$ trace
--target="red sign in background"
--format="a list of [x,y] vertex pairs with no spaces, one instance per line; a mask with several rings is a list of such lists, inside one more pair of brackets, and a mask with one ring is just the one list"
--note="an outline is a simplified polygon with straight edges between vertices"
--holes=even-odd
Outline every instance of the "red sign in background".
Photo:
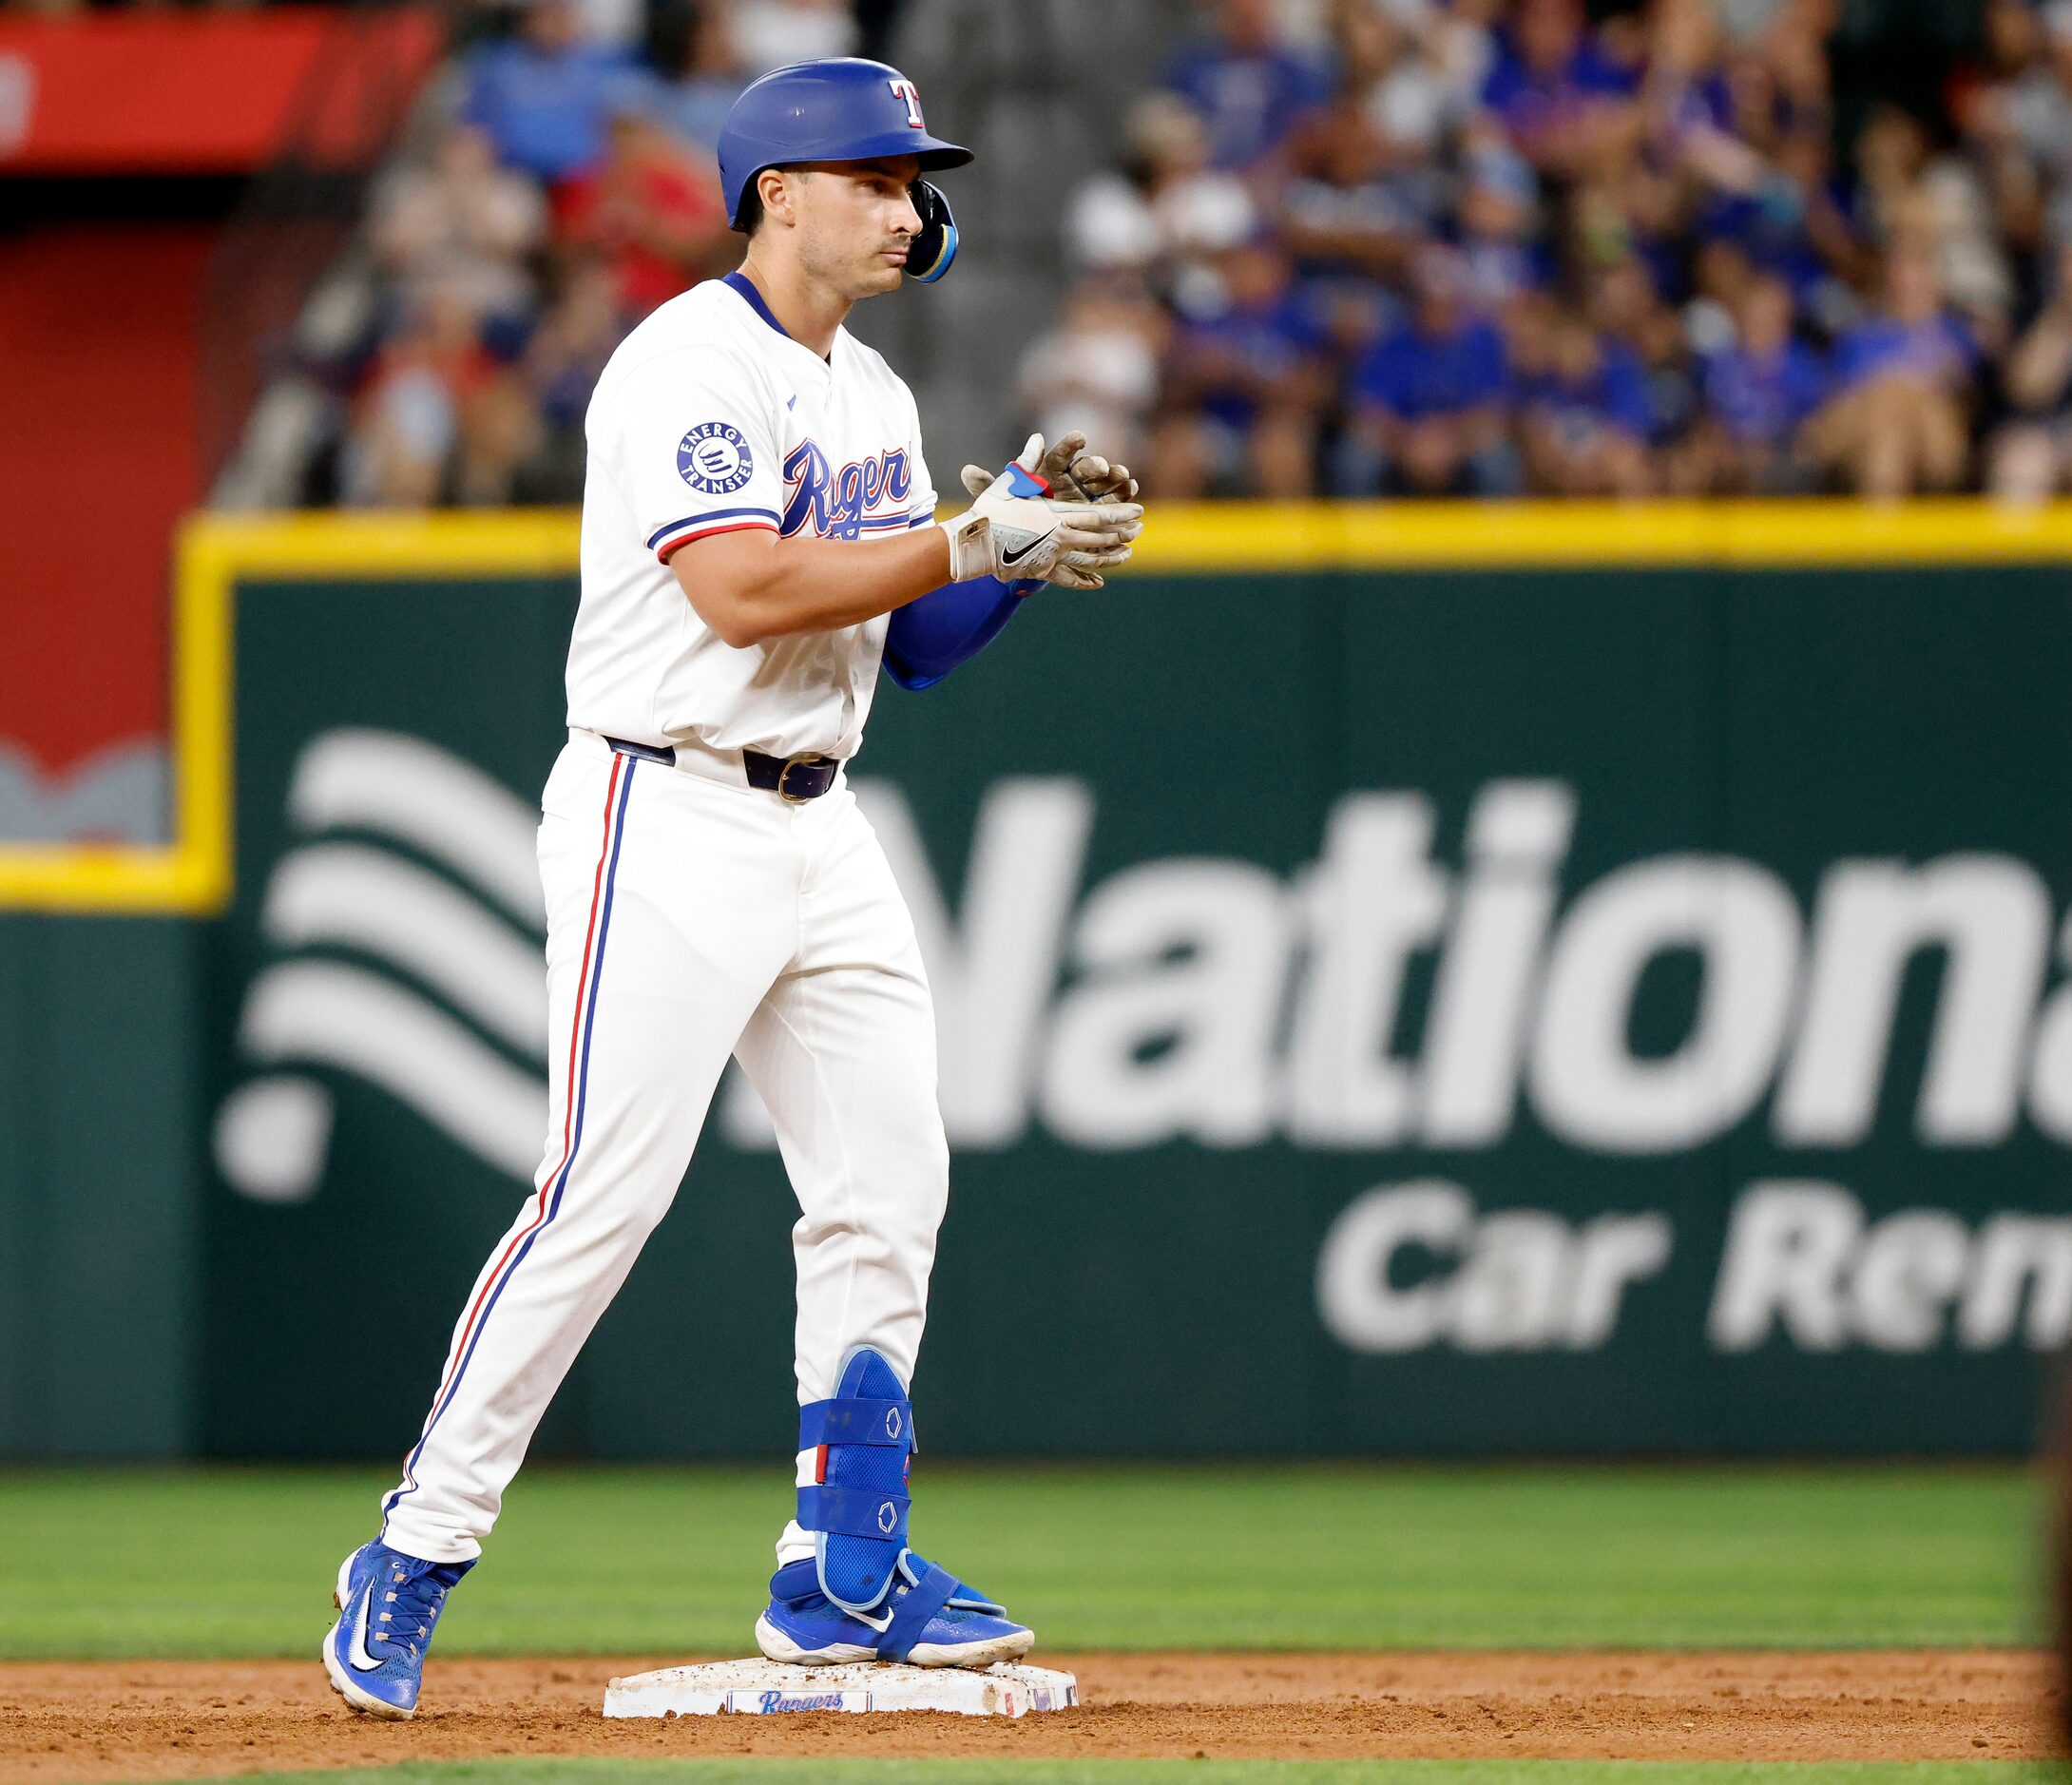
[[[147,842],[163,835],[164,812],[137,809],[151,798],[150,752],[163,763],[166,734],[168,540],[177,518],[201,495],[196,454],[196,336],[204,265],[217,232],[210,227],[127,225],[48,229],[0,242],[0,810],[11,806],[14,835],[112,835]],[[125,786],[95,793],[81,783],[97,772],[125,777]]]
[[[0,235],[0,841],[167,841],[168,594],[171,536],[181,515],[205,499],[200,410],[204,393],[235,412],[251,393],[200,388],[203,327],[250,327],[252,318],[204,317],[206,271],[221,224],[61,221]],[[166,177],[249,172],[286,153],[330,167],[370,166],[438,48],[437,31],[424,13],[290,6],[258,13],[134,13],[0,21],[0,216],[10,175]]]
[[0,20],[0,172],[67,173],[239,172],[263,165],[292,131],[305,151],[320,161],[331,147],[349,153],[367,113],[371,86],[393,82],[398,63],[423,67],[436,49],[437,32],[427,16],[405,8],[365,15],[321,7],[284,7],[253,13],[118,13],[47,20]]

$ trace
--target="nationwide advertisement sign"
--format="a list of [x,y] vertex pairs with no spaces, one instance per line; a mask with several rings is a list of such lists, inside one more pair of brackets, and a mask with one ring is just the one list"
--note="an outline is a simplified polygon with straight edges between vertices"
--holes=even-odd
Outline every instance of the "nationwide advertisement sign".
[[[2045,1368],[2072,1334],[2072,615],[2056,549],[1961,513],[1900,541],[1819,508],[1687,536],[1586,510],[1513,515],[1503,538],[1409,513],[1326,542],[1289,513],[1180,516],[1146,568],[1097,598],[1042,596],[985,656],[924,695],[884,691],[853,778],[912,908],[938,1008],[953,1189],[917,1391],[939,1451],[1227,1452],[1993,1451],[2028,1444]],[[227,1454],[396,1449],[412,1435],[462,1294],[529,1185],[544,1133],[547,1031],[532,844],[537,793],[561,740],[560,668],[576,584],[547,533],[494,556],[489,522],[327,553],[320,532],[236,584],[235,898],[209,936],[208,1440]],[[547,1449],[623,1456],[788,1451],[791,1205],[766,1119],[743,1082],[729,1081],[680,1197],[548,1420]]]

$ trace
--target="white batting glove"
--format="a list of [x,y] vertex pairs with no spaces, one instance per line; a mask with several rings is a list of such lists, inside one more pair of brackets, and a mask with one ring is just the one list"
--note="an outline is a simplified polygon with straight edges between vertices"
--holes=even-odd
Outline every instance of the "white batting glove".
[[988,478],[971,508],[959,517],[940,524],[948,534],[952,580],[963,581],[992,573],[1003,580],[1051,579],[1059,569],[1115,564],[1126,559],[1130,543],[1141,533],[1142,506],[1127,502],[1078,503],[1050,496],[1047,482],[1030,467],[1043,462],[1043,436],[1033,433],[1021,453],[996,477]]
[[[1138,484],[1127,467],[1085,451],[1086,436],[1075,429],[1063,436],[1037,461],[1037,475],[1050,486],[1051,499],[1072,504],[1127,503],[1137,494]],[[1106,547],[1061,555],[1045,574],[1045,580],[1063,586],[1092,590],[1104,585],[1103,571],[1128,562],[1132,543],[1141,531],[1140,522],[1127,537]],[[982,496],[995,481],[994,474],[976,465],[966,465],[960,479],[972,497]],[[1042,444],[1040,435],[1032,437],[1023,458],[1032,459]]]

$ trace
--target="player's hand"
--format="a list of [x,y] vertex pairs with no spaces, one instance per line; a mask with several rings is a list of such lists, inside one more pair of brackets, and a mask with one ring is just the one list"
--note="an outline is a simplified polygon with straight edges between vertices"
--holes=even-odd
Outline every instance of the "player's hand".
[[962,581],[991,573],[1005,581],[1026,579],[1061,580],[1070,573],[1081,586],[1099,586],[1099,569],[1126,561],[1131,544],[1141,532],[1142,506],[1126,501],[1068,501],[1048,495],[1046,483],[1033,468],[1045,461],[1042,436],[1032,433],[1021,455],[995,477],[988,477],[969,510],[943,525],[949,539],[952,580]]
[[[1053,500],[1094,503],[1129,501],[1137,495],[1138,484],[1126,466],[1085,451],[1086,436],[1074,429],[1062,436],[1042,455],[1037,473],[1050,485]],[[1104,585],[1103,571],[1126,563],[1131,553],[1128,541],[1102,552],[1076,552],[1055,562],[1043,579],[1055,585],[1081,589],[1097,589]],[[960,477],[965,489],[976,498],[994,482],[994,473],[975,465],[966,465]],[[1040,447],[1040,435],[1030,445]]]
[[[1131,501],[1137,496],[1138,483],[1125,466],[1086,451],[1086,435],[1074,429],[1064,435],[1042,455],[1036,473],[1048,484],[1055,498],[1070,502]],[[969,463],[960,473],[963,486],[973,498],[983,494],[993,481],[995,473]],[[1032,436],[1032,445],[1041,446],[1041,435]]]

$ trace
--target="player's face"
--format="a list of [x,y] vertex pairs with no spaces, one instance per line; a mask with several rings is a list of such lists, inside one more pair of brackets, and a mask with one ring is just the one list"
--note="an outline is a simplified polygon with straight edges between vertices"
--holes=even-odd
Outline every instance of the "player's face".
[[899,285],[913,239],[922,225],[908,190],[921,172],[916,157],[903,156],[885,160],[817,164],[796,188],[797,221],[796,249],[807,272],[853,299],[891,291]]

